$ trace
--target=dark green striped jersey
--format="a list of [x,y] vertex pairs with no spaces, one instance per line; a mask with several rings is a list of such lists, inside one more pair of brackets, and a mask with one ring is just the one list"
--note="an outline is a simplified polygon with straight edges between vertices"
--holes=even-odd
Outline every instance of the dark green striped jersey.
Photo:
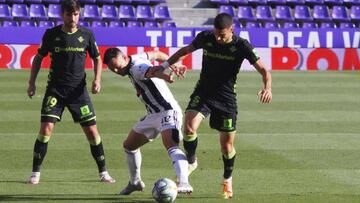
[[76,32],[70,34],[61,30],[61,25],[60,25],[50,29],[47,29],[43,37],[42,42],[38,51],[39,54],[45,57],[49,52],[50,54],[51,62],[49,75],[48,86],[55,86],[59,85],[64,86],[70,86],[74,87],[80,84],[85,84],[86,75],[84,69],[87,52],[91,58],[96,58],[100,56],[92,31],[80,26]]
[[236,95],[235,88],[237,76],[241,65],[245,58],[253,65],[259,58],[251,44],[246,40],[234,35],[232,41],[227,44],[218,44],[213,31],[201,31],[192,42],[192,45],[197,49],[203,49],[202,66],[199,80],[195,88],[195,91],[205,98],[219,102],[230,103],[236,102]]

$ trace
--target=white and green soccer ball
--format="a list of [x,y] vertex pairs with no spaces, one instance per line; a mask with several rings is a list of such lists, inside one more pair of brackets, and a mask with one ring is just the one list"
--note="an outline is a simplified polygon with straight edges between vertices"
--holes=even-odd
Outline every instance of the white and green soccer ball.
[[162,179],[158,179],[154,184],[152,191],[152,195],[155,200],[160,203],[170,203],[174,201],[175,201],[176,198],[178,193],[177,190],[177,186],[175,182],[170,179],[166,178],[160,178]]

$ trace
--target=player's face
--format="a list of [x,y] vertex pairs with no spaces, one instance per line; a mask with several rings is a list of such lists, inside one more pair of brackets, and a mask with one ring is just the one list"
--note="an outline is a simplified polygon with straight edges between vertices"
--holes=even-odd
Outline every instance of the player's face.
[[230,42],[232,41],[233,31],[233,26],[230,26],[232,27],[221,29],[222,30],[214,28],[214,32],[216,39],[217,42],[221,44],[225,44]]
[[117,56],[111,59],[108,65],[108,68],[115,73],[120,74],[118,75],[123,75],[123,69],[126,65],[125,64],[125,59],[123,55],[119,54]]
[[62,13],[62,19],[64,23],[65,27],[70,28],[68,29],[73,29],[77,27],[78,21],[79,21],[80,11],[68,12],[66,11]]

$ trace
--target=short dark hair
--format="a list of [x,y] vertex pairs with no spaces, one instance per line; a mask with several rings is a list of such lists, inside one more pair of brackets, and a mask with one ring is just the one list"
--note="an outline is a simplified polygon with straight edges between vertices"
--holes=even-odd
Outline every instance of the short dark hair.
[[214,23],[214,27],[217,29],[221,30],[226,28],[230,28],[233,24],[233,20],[232,16],[226,13],[222,13],[218,14],[215,18]]
[[76,11],[80,11],[80,2],[77,0],[62,0],[61,5],[61,12],[63,13],[65,12],[72,13]]
[[121,50],[115,47],[111,48],[108,48],[105,52],[104,56],[103,61],[104,64],[108,64],[109,63],[111,59],[116,57],[120,54],[122,54]]

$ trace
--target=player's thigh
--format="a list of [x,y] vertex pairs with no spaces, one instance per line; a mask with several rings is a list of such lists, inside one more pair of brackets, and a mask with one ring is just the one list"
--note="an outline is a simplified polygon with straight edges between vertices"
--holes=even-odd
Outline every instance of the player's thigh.
[[77,95],[76,96],[72,96],[72,98],[68,100],[67,106],[69,110],[72,115],[74,122],[78,122],[79,123],[83,126],[89,126],[94,125],[96,124],[95,119],[96,117],[94,108],[90,98],[86,89],[86,88],[82,89],[77,91],[79,92],[73,93]]
[[132,129],[128,135],[126,139],[123,143],[123,147],[128,150],[131,151],[135,150],[139,148],[149,142],[149,139],[143,134],[137,132]]
[[235,131],[231,132],[219,132],[219,138],[221,149],[222,152],[225,153],[231,152],[233,148],[233,145],[235,137]]
[[156,138],[160,131],[161,123],[161,118],[158,113],[156,114],[149,114],[140,119],[133,127],[132,129],[139,134],[142,134],[150,141],[154,140]]
[[171,147],[176,146],[180,143],[179,142],[183,139],[182,131],[181,133],[182,119],[182,115],[181,110],[167,110],[169,111],[162,112],[161,115],[162,119],[161,120],[161,130],[160,128],[163,143],[167,150]]
[[210,117],[210,127],[217,130],[221,132],[232,132],[236,131],[237,112],[236,111],[232,111],[226,112],[218,110],[212,110]]
[[53,123],[60,121],[61,119],[62,114],[64,110],[65,105],[62,97],[55,88],[50,88],[48,89],[47,89],[42,101],[41,112],[41,122],[48,123],[48,122]]
[[193,93],[190,98],[190,100],[186,109],[184,125],[184,130],[186,134],[191,134],[195,133],[199,126],[202,120],[207,117],[210,113],[210,109],[209,108],[206,104],[205,100],[195,93]]

